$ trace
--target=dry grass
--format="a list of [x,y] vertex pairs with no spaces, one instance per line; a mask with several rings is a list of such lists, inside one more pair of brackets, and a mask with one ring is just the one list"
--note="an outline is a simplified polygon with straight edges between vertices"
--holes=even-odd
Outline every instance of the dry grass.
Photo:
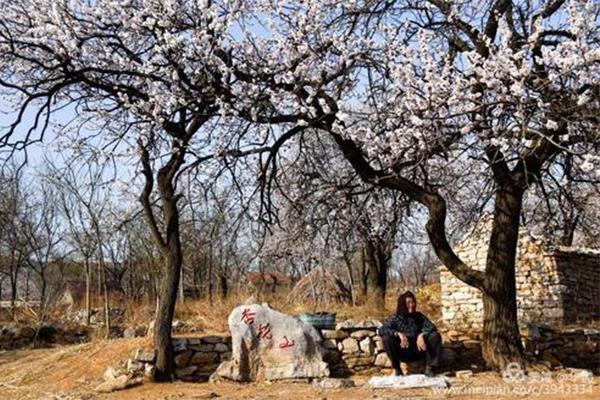
[[[287,294],[264,294],[260,298],[254,297],[255,302],[267,302],[273,308],[290,315],[298,315],[305,312],[327,311],[336,313],[338,322],[348,319],[353,319],[357,320],[371,318],[382,320],[390,316],[395,310],[398,295],[405,290],[398,288],[391,288],[386,297],[385,308],[378,308],[366,299],[359,298],[356,305],[340,303],[316,304],[305,299],[288,299]],[[183,303],[178,303],[175,317],[195,326],[204,333],[223,333],[228,332],[227,317],[233,308],[244,303],[250,296],[246,293],[236,294],[224,299],[216,299],[211,302],[207,299],[197,300],[187,300]],[[423,312],[433,320],[438,321],[441,316],[440,301],[440,284],[432,284],[416,290],[419,310]]]

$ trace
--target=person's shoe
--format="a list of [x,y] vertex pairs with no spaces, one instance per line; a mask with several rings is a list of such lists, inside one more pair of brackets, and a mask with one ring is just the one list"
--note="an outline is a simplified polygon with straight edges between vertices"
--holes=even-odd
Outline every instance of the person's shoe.
[[428,377],[434,377],[435,375],[434,371],[432,366],[427,365],[425,369],[425,375]]

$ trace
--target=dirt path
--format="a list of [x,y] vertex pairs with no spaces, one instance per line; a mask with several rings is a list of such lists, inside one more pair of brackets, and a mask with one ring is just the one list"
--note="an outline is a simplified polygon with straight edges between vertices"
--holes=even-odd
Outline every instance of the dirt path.
[[498,374],[489,372],[477,374],[473,377],[463,381],[455,380],[451,388],[438,392],[428,389],[399,390],[385,389],[372,389],[367,385],[368,375],[354,376],[357,388],[329,390],[317,388],[309,384],[287,383],[236,384],[232,383],[186,383],[156,384],[148,383],[124,391],[107,394],[97,394],[93,390],[101,381],[101,377],[107,366],[128,357],[134,349],[145,344],[147,339],[120,339],[48,349],[0,352],[0,399],[16,400],[21,399],[123,399],[134,400],[159,399],[164,400],[187,399],[272,399],[293,400],[324,399],[330,400],[353,399],[424,399],[451,398],[455,399],[530,398],[561,400],[570,399],[600,399],[600,377],[595,377],[589,382],[561,382],[557,381],[527,385],[506,385]]

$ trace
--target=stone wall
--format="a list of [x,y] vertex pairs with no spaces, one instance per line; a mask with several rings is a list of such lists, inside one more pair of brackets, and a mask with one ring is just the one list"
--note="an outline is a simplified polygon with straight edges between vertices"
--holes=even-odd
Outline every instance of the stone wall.
[[33,346],[35,341],[35,347],[44,347],[57,344],[64,345],[80,343],[86,342],[90,340],[90,331],[85,327],[68,327],[51,325],[47,323],[39,326],[20,325],[15,323],[10,323],[5,325],[0,325],[0,350],[13,350]]
[[562,293],[563,307],[566,312],[564,322],[575,321],[581,321],[600,320],[600,254],[594,251],[588,252],[571,248],[559,247],[551,255],[554,263],[559,274],[559,280],[563,289]]
[[596,375],[600,374],[600,329],[572,328],[557,330],[545,325],[539,326],[531,326],[524,335],[523,340],[526,353],[533,357],[546,362],[552,367],[560,365],[570,367],[583,368],[592,370]]
[[[175,353],[176,373],[176,378],[181,380],[192,381],[206,381],[217,368],[221,362],[229,360],[231,356],[231,336],[227,335],[223,336],[212,335],[211,336],[184,338],[178,338],[173,340],[173,345]],[[119,366],[109,368],[109,375],[116,376],[127,374],[143,374],[147,376],[152,376],[155,359],[155,354],[154,350],[148,349],[136,349],[133,353],[131,358],[123,362]]]
[[[326,349],[325,360],[328,364],[332,377],[345,377],[370,369],[391,369],[391,363],[383,349],[381,339],[377,334],[377,328],[382,325],[379,321],[371,320],[356,322],[350,320],[338,324],[335,330],[322,330],[322,346]],[[527,354],[542,361],[553,367],[559,366],[591,369],[596,374],[600,374],[600,329],[577,329],[555,330],[545,325],[539,326],[530,324],[528,328],[522,332],[522,339]],[[231,354],[231,335],[190,338],[179,338],[174,340],[175,360],[177,367],[176,377],[181,380],[196,381],[207,381],[222,361],[230,360]],[[442,331],[444,370],[449,371],[484,368],[481,352],[479,335],[463,333],[456,331]],[[154,350],[136,349],[131,358],[115,368],[111,367],[105,374],[106,378],[119,376],[125,374],[152,375],[155,356]],[[413,363],[401,366],[407,373],[423,373],[424,363]]]
[[[381,338],[377,334],[377,329],[382,323],[373,319],[359,322],[348,321],[338,324],[335,330],[320,330],[323,340],[321,344],[326,350],[324,360],[328,363],[331,377],[345,377],[361,371],[376,368],[382,369],[391,368],[391,363],[383,349]],[[181,380],[200,381],[207,381],[220,363],[231,358],[231,336],[226,336],[210,336],[195,338],[179,338],[174,340],[175,360],[177,368],[176,377]],[[444,345],[443,358],[454,367],[459,359],[464,368],[468,368],[480,358],[480,351],[478,341],[464,340],[448,340]],[[129,360],[124,361],[118,366],[111,369],[109,375],[116,376],[124,374],[151,375],[155,358],[154,350],[136,349]],[[410,365],[402,365],[408,372],[423,372],[424,363],[415,363]]]
[[[520,322],[544,323],[554,325],[600,319],[600,252],[586,249],[562,248],[550,249],[521,229],[517,254],[516,280],[518,317]],[[481,330],[483,322],[483,306],[481,292],[459,280],[442,265],[440,271],[442,310],[442,319],[447,328],[461,330]],[[484,271],[487,254],[487,244],[490,234],[491,225],[489,221],[475,228],[471,234],[456,248],[456,252],[465,263],[475,269]]]

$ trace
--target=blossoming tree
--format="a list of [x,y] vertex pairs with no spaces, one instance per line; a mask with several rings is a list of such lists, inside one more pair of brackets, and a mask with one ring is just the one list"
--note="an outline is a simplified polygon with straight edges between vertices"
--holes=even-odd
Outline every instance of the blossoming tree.
[[[240,78],[247,93],[261,89],[275,99],[268,110],[282,115],[299,117],[302,125],[328,131],[354,169],[368,183],[400,191],[428,210],[427,233],[438,257],[455,276],[482,291],[484,307],[483,356],[490,365],[500,368],[512,361],[524,361],[517,321],[515,286],[515,254],[523,199],[529,187],[543,181],[559,155],[569,153],[580,171],[588,171],[597,182],[598,145],[600,53],[598,17],[599,4],[586,0],[523,2],[499,0],[488,3],[432,1],[406,1],[294,2],[286,7],[264,6],[259,15],[270,15],[269,34],[254,34],[257,46],[244,48],[245,53],[231,58],[230,67]],[[465,264],[455,253],[446,235],[447,203],[457,185],[468,185],[471,173],[492,177],[493,225],[484,271]],[[257,110],[259,117],[270,117],[262,108]],[[243,59],[242,71],[235,66]],[[243,77],[252,76],[260,78],[252,81]]]

